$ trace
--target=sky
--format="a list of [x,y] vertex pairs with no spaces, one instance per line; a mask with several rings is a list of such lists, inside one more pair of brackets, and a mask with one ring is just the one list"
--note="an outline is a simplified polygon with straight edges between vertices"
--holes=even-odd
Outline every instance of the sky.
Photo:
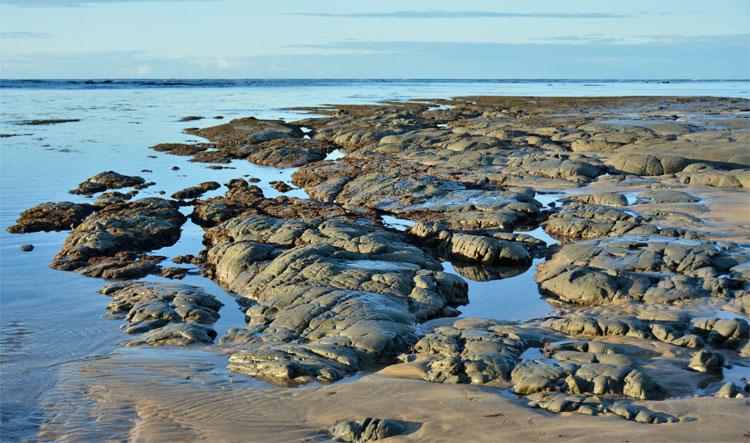
[[728,79],[750,79],[750,0],[565,0],[468,0],[456,1],[434,0],[369,1],[349,0],[273,0],[0,0],[0,78],[483,78],[643,79],[647,78]]

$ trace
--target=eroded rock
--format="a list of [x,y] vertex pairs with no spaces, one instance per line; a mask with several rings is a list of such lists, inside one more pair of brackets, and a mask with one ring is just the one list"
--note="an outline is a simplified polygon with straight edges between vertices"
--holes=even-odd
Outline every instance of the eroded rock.
[[79,225],[84,219],[94,212],[95,207],[91,205],[83,203],[79,204],[70,202],[47,202],[23,211],[15,224],[7,228],[8,232],[15,233],[23,233],[43,231],[59,231],[72,229]]
[[180,213],[176,203],[158,198],[147,198],[108,206],[87,219],[73,230],[60,250],[53,259],[51,264],[52,268],[79,272],[86,275],[107,278],[136,278],[157,270],[159,261],[163,258],[138,255],[145,252],[174,244],[179,239],[181,226],[187,218]]
[[123,331],[129,334],[144,334],[141,338],[131,341],[131,344],[172,345],[211,344],[217,334],[211,325],[220,317],[218,312],[223,304],[199,287],[180,284],[149,282],[125,282],[106,286],[99,292],[113,299],[107,306],[108,312],[117,317],[122,317],[128,322]]
[[80,183],[77,188],[69,192],[73,194],[92,195],[96,193],[112,189],[117,189],[127,187],[131,187],[144,184],[146,180],[137,176],[128,176],[112,171],[105,171],[94,176]]

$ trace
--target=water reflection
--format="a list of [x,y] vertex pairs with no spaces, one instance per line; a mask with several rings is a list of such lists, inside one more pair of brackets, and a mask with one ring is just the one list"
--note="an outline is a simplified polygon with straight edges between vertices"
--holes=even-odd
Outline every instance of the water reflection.
[[[469,267],[443,262],[443,268],[445,272],[465,277],[469,286],[469,304],[459,308],[462,317],[480,317],[504,320],[513,320],[524,321],[545,316],[552,313],[553,309],[541,296],[534,278],[536,266],[544,260],[536,258],[530,267],[520,273],[518,268],[502,268],[489,271],[485,268],[480,271],[475,266]],[[498,279],[486,280],[490,277],[503,276]],[[471,275],[478,277],[472,280]]]

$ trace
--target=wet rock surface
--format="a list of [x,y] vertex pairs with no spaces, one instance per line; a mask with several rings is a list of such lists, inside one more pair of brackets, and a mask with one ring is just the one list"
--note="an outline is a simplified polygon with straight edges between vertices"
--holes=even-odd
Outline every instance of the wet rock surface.
[[383,419],[367,417],[359,420],[351,421],[340,421],[334,424],[329,430],[332,437],[337,441],[360,443],[381,440],[406,433],[407,429],[404,423],[397,420],[389,419]]
[[735,244],[693,240],[673,240],[658,236],[626,236],[622,238],[591,240],[566,245],[548,261],[539,266],[536,278],[543,293],[560,302],[582,305],[599,305],[624,300],[653,304],[671,303],[683,300],[705,297],[733,298],[735,293],[744,294],[746,283],[738,273],[731,271],[735,266],[748,261],[747,251]]
[[15,224],[7,228],[8,232],[15,233],[23,233],[43,231],[60,231],[73,229],[95,210],[94,206],[87,204],[80,204],[69,202],[46,202],[22,212]]
[[301,167],[293,176],[293,183],[304,188],[311,197],[324,202],[339,204],[346,208],[363,207],[414,219],[428,221],[446,221],[451,227],[459,229],[499,228],[511,231],[514,227],[533,225],[539,216],[540,203],[534,200],[534,193],[528,190],[514,191],[496,189],[472,189],[459,182],[441,178],[382,162],[340,160],[335,162],[323,162]]
[[105,171],[94,176],[80,183],[76,189],[69,191],[73,194],[90,195],[100,192],[112,189],[117,189],[127,187],[131,187],[145,184],[145,180],[141,177],[124,175],[113,171]]
[[124,318],[128,323],[122,331],[129,334],[142,334],[140,338],[133,340],[129,344],[172,345],[211,344],[216,337],[216,333],[212,326],[219,317],[218,312],[223,304],[199,287],[179,284],[135,282],[125,282],[106,286],[100,292],[105,295],[111,297],[112,301],[107,305],[107,310],[112,316]]
[[459,277],[439,271],[441,265],[418,248],[408,244],[397,234],[372,225],[343,221],[327,221],[259,216],[234,218],[210,230],[207,235],[211,245],[207,255],[208,274],[239,296],[240,304],[247,306],[248,328],[232,330],[222,341],[243,348],[230,358],[230,369],[282,383],[295,383],[315,379],[328,382],[335,381],[369,364],[387,362],[416,342],[416,322],[439,316],[456,315],[455,307],[466,303],[467,286]]
[[179,212],[178,207],[174,202],[158,198],[147,198],[128,202],[111,205],[97,212],[74,229],[60,250],[53,259],[51,264],[52,268],[79,272],[86,275],[107,278],[135,278],[157,271],[160,258],[142,254],[145,252],[174,244],[179,238],[181,226],[187,218]]
[[222,186],[217,182],[211,181],[201,183],[195,186],[189,187],[173,193],[171,197],[178,200],[193,199],[199,197],[205,193],[209,191],[218,189]]

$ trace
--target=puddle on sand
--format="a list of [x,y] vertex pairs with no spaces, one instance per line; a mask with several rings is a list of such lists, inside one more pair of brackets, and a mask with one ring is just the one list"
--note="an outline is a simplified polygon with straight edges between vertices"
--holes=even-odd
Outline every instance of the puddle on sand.
[[505,320],[524,321],[549,315],[553,312],[553,308],[541,296],[534,278],[536,271],[536,266],[544,260],[536,259],[528,269],[517,275],[505,278],[486,281],[480,281],[472,280],[459,273],[450,262],[443,262],[444,271],[452,274],[461,276],[469,284],[469,304],[458,308],[462,317],[479,317]]

